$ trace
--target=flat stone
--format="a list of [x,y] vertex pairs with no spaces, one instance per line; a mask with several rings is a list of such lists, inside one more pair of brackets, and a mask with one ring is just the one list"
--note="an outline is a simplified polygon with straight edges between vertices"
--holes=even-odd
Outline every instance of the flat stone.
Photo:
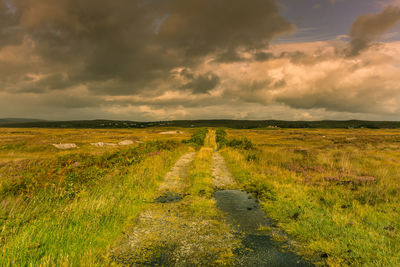
[[126,140],[119,142],[118,145],[122,146],[126,146],[134,144],[134,142],[130,140]]
[[54,144],[52,145],[58,149],[65,150],[77,148],[79,147],[75,144],[71,143],[67,143],[65,144]]

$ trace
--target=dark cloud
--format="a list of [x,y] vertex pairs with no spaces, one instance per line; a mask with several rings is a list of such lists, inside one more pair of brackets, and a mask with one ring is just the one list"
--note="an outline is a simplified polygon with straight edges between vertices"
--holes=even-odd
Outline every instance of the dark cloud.
[[[14,10],[10,13],[5,1],[0,1],[0,47],[10,43],[21,44],[24,39],[30,39],[34,45],[31,53],[40,58],[41,64],[26,70],[18,72],[20,77],[29,72],[43,75],[48,78],[35,82],[23,90],[43,92],[43,88],[48,89],[61,89],[71,86],[84,84],[95,94],[130,95],[147,89],[154,81],[167,79],[172,69],[179,67],[194,67],[210,55],[235,61],[241,59],[233,57],[240,51],[267,47],[274,36],[290,31],[293,26],[281,17],[274,0],[253,0],[245,3],[240,0],[118,0],[114,1],[104,0],[7,0]],[[205,77],[200,77],[196,84],[207,89]],[[217,79],[213,76],[208,84],[215,84]]]
[[216,75],[212,73],[201,74],[196,76],[194,74],[190,73],[189,74],[187,70],[184,70],[182,75],[189,79],[190,81],[183,86],[181,87],[184,89],[188,89],[192,90],[193,94],[202,94],[207,93],[212,90],[216,88],[219,84],[220,82],[220,78]]
[[246,59],[240,56],[238,52],[239,51],[236,51],[231,49],[229,50],[218,54],[213,62],[216,63],[232,63],[236,62],[245,61]]
[[229,51],[234,51],[239,48],[249,49],[261,47],[265,48],[274,36],[292,30],[293,26],[282,18],[279,14],[278,8],[274,0],[253,0],[245,3],[240,0],[221,0],[217,1],[213,0],[196,0],[192,1],[182,0],[172,0],[166,1],[167,5],[165,11],[169,16],[160,28],[160,38],[163,42],[175,47],[179,47],[188,55],[202,55],[220,51],[223,53]]
[[274,56],[272,53],[260,52],[258,52],[254,54],[254,59],[257,61],[266,61],[275,57]]
[[14,12],[9,6],[6,1],[2,0],[0,2],[0,49],[5,46],[8,45],[14,44],[22,41],[22,35],[15,26],[18,24],[17,18],[14,16]]
[[7,12],[7,10],[6,3],[4,1],[0,1],[0,23],[4,21],[4,18]]
[[385,8],[378,14],[366,14],[358,17],[352,25],[349,33],[350,37],[350,43],[349,48],[347,52],[349,56],[356,56],[362,51],[366,49],[371,46],[371,44],[379,38],[387,31],[394,27],[400,20],[400,7],[394,6],[389,6]]
[[[341,40],[307,43],[278,43],[268,46],[275,36],[292,31],[293,26],[281,17],[275,0],[84,0],[0,0],[0,113],[11,114],[13,109],[22,111],[26,114],[46,114],[65,119],[73,117],[132,116],[162,118],[190,117],[195,111],[199,118],[204,114],[212,116],[226,110],[241,117],[253,114],[260,116],[275,105],[293,113],[285,115],[297,117],[295,109],[310,112],[317,109],[332,112],[393,114],[399,111],[399,44],[388,43],[359,54],[399,21],[400,10],[396,7],[387,7],[380,14],[360,16],[354,23],[350,33],[350,45]],[[345,50],[348,55],[357,56],[357,61],[345,55]]]

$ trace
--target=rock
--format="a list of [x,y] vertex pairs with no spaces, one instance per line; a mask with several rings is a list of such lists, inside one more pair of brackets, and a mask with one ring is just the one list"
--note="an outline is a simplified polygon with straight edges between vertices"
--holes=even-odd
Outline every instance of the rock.
[[79,147],[75,144],[71,143],[66,143],[68,144],[54,144],[52,145],[58,149],[65,150],[77,148]]
[[130,140],[126,140],[119,142],[118,145],[122,146],[126,146],[134,144],[134,142]]
[[91,143],[91,145],[98,147],[112,146],[116,146],[116,144],[112,143],[96,142],[98,143]]

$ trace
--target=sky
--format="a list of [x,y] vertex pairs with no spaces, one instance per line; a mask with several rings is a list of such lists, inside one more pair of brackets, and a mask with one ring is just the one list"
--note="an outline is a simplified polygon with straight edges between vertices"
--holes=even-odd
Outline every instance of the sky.
[[192,119],[218,119],[341,120],[353,119],[374,120],[400,120],[400,0],[112,0],[0,0],[0,118],[20,117],[55,120],[106,119],[148,121]]

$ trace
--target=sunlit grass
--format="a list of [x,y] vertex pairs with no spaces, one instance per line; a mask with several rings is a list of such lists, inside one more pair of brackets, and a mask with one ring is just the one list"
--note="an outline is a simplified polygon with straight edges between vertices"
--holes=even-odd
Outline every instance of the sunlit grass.
[[83,147],[73,152],[62,152],[54,151],[55,155],[33,159],[25,159],[25,161],[8,162],[0,168],[1,179],[0,184],[0,266],[27,266],[31,264],[35,266],[95,266],[107,264],[108,249],[116,238],[122,235],[122,231],[153,198],[158,184],[180,155],[187,151],[189,147],[173,141],[145,142],[144,144],[127,147],[99,150],[95,154]]
[[327,263],[333,266],[353,265],[374,266],[400,266],[398,254],[400,250],[400,224],[398,219],[400,215],[400,151],[400,131],[390,130],[250,130],[246,131],[230,130],[227,138],[245,136],[258,145],[252,150],[224,149],[223,153],[238,181],[246,190],[254,192],[261,199],[264,210],[288,233],[305,246],[300,253],[327,257]]
[[[118,147],[94,147],[91,143],[103,142],[116,144],[124,140],[131,140],[137,145],[137,143],[157,140],[164,141],[168,140],[181,141],[190,137],[193,132],[193,129],[179,129],[179,134],[159,134],[163,132],[177,130],[176,128],[158,128],[136,129],[30,129],[24,129],[0,128],[0,165],[10,161],[15,161],[27,159],[47,158],[60,155],[67,155],[75,153],[81,153],[82,151],[95,154],[102,153],[106,150],[111,151],[118,150]],[[57,144],[60,143],[75,143],[80,148],[64,151],[56,149],[52,144]]]
[[[213,134],[204,135],[192,129],[179,129],[185,134],[159,134],[170,129],[155,128],[135,130],[105,130],[0,129],[0,265],[85,266],[108,265],[110,246],[122,236],[128,225],[134,224],[137,215],[148,208],[156,193],[156,189],[165,174],[183,153],[194,150],[180,141],[201,135],[199,143],[204,143],[191,167],[188,179],[188,194],[184,201],[186,207],[179,211],[193,218],[212,221],[215,226],[216,235],[223,240],[224,231],[229,231],[216,207],[213,195],[212,173],[210,168],[215,142]],[[228,130],[226,139],[250,140],[253,146],[244,141],[231,143],[231,147],[221,149],[240,187],[256,195],[267,214],[275,220],[277,224],[301,244],[298,253],[311,257],[322,256],[330,266],[396,266],[400,265],[398,254],[400,250],[400,208],[400,130],[317,130],[276,129],[272,130]],[[219,263],[229,263],[233,256],[230,247],[237,241],[230,240],[226,248],[218,247]],[[104,142],[117,143],[123,140],[133,140],[134,144],[127,147],[94,147],[91,142]],[[76,143],[80,148],[61,152],[53,147],[52,143]]]

